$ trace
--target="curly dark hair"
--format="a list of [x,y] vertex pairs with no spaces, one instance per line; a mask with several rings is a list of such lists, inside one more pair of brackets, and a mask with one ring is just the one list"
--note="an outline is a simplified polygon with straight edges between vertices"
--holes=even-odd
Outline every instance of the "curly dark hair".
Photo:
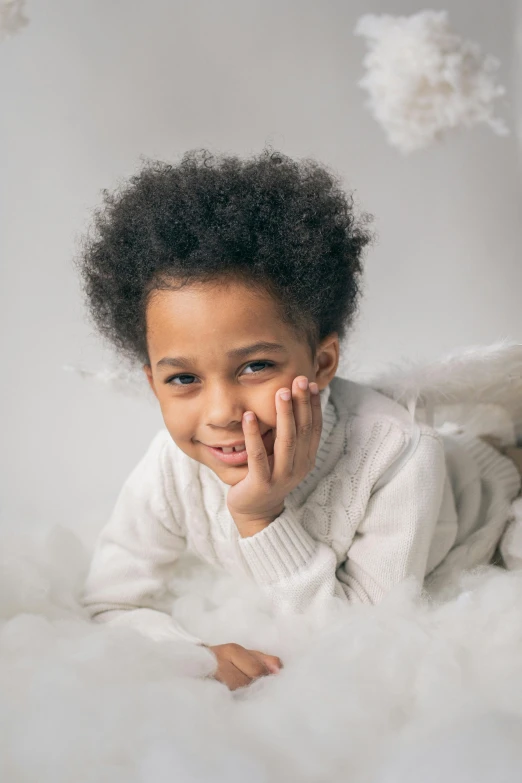
[[232,278],[273,296],[283,321],[309,343],[314,360],[317,343],[333,331],[343,339],[356,314],[361,287],[362,251],[373,238],[365,226],[373,219],[369,214],[354,215],[353,197],[343,192],[337,177],[314,160],[306,159],[299,162],[266,147],[259,155],[244,161],[235,156],[215,155],[204,149],[187,151],[177,165],[143,159],[143,169],[113,193],[103,190],[103,206],[94,210],[94,225],[83,240],[77,261],[88,309],[98,331],[128,360],[149,364],[146,334],[146,306],[152,291],[177,288],[196,282],[218,283]]

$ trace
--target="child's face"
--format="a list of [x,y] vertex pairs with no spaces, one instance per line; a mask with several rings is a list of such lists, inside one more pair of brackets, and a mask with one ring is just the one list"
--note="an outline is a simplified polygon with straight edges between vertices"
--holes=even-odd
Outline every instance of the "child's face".
[[[159,403],[165,424],[173,440],[187,455],[211,468],[225,484],[233,485],[244,478],[248,470],[246,458],[240,465],[229,465],[219,459],[209,448],[244,440],[242,417],[246,410],[255,412],[268,455],[273,454],[276,423],[275,393],[284,386],[290,389],[296,376],[302,375],[318,383],[319,389],[326,387],[337,369],[339,349],[337,333],[324,340],[313,365],[308,344],[299,340],[280,319],[272,299],[253,291],[242,284],[230,282],[219,286],[200,284],[186,286],[178,291],[157,291],[150,300],[147,310],[147,345],[151,364],[143,367]],[[268,348],[253,350],[240,356],[229,356],[228,353],[261,342],[279,344],[281,349]]]

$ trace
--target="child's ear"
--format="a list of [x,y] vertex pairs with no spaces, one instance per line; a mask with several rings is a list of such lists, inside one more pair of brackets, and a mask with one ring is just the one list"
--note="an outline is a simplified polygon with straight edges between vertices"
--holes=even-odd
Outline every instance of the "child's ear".
[[318,349],[316,357],[316,380],[320,388],[326,387],[335,375],[339,362],[339,351],[340,353],[338,333],[332,331],[321,343]]
[[150,386],[153,392],[157,399],[157,395],[154,383],[152,372],[150,365],[144,365],[143,368]]

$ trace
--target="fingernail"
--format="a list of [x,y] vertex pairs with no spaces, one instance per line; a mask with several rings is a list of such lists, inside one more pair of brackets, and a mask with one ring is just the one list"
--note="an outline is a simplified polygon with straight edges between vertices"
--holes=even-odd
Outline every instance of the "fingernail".
[[286,401],[290,400],[291,396],[291,392],[286,390],[281,392],[280,393],[280,398]]
[[299,379],[297,383],[297,384],[301,390],[306,390],[308,387],[308,379]]
[[245,420],[249,421],[250,422],[254,421],[254,414],[249,412],[250,413],[245,413],[244,416]]
[[311,382],[309,386],[311,394],[315,394],[314,395],[319,393],[319,389],[317,383],[313,382]]

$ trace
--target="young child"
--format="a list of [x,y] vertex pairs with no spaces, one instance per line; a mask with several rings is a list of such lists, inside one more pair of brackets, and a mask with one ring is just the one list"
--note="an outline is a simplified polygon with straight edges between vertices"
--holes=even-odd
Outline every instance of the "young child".
[[[176,166],[152,161],[117,192],[105,195],[105,207],[96,212],[95,232],[86,240],[78,263],[90,312],[100,332],[126,357],[141,363],[166,423],[126,481],[97,543],[82,600],[95,621],[130,625],[157,639],[171,637],[204,644],[175,623],[170,613],[173,597],[168,588],[180,555],[187,549],[206,561],[251,577],[282,611],[300,611],[334,596],[350,603],[377,603],[395,584],[412,575],[422,582],[472,533],[485,525],[497,530],[495,546],[506,523],[505,509],[522,486],[514,448],[509,456],[465,432],[445,436],[427,424],[419,423],[407,408],[367,385],[336,377],[341,344],[353,322],[358,306],[363,251],[370,241],[367,215],[355,217],[352,200],[329,171],[311,160],[298,162],[267,150],[247,161],[192,150]],[[215,677],[233,689],[280,668],[279,658],[232,643],[209,647],[218,658]]]

